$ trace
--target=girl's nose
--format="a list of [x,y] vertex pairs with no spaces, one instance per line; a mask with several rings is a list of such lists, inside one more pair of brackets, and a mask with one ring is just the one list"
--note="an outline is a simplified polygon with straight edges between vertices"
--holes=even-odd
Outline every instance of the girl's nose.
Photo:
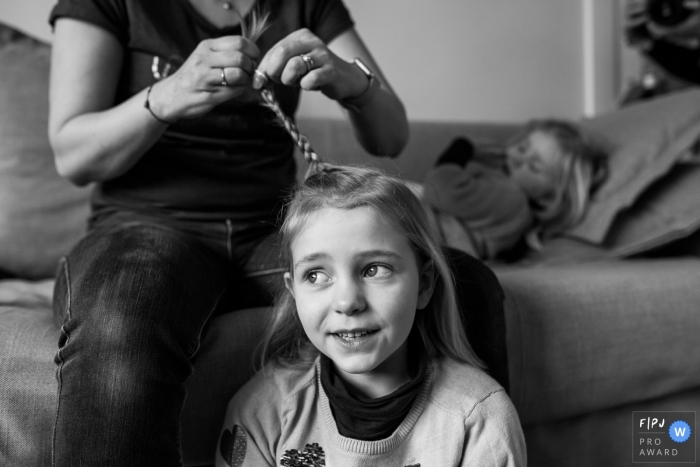
[[354,280],[337,280],[335,287],[332,307],[335,312],[351,315],[363,311],[366,306],[366,302],[362,286]]

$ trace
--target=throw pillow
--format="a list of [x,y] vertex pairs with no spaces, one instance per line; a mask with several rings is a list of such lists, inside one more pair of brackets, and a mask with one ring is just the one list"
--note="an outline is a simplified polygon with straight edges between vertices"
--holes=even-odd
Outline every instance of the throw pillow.
[[34,279],[54,276],[58,257],[67,253],[83,233],[88,212],[88,190],[76,188],[57,174],[47,134],[48,116],[48,85],[50,46],[0,23],[0,269],[9,275]]
[[609,178],[594,196],[583,222],[568,232],[569,237],[598,245],[602,245],[617,215],[634,204],[645,189],[668,172],[690,149],[700,135],[700,90],[695,89],[671,94],[629,106],[607,114],[580,122],[581,127],[608,144],[610,149],[609,168]]

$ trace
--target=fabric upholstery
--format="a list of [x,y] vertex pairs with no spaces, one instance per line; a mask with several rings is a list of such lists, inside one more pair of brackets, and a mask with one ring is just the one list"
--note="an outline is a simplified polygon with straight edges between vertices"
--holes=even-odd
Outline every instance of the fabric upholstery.
[[[664,176],[651,185],[646,191],[642,192],[634,204],[617,215],[603,241],[598,245],[593,245],[568,236],[560,237],[546,241],[542,251],[529,253],[525,261],[538,264],[567,263],[615,259],[650,253],[668,245],[674,245],[681,247],[680,240],[689,240],[700,232],[700,200],[698,196],[700,184],[700,164],[677,164]],[[697,240],[692,243],[684,242],[683,248],[676,248],[675,254],[697,254]]]
[[[374,157],[365,152],[353,136],[353,132],[349,123],[341,120],[300,119],[298,123],[300,129],[309,139],[314,149],[322,159],[333,163],[363,165],[378,167],[392,174],[398,174],[409,180],[422,182],[427,172],[440,154],[456,137],[465,136],[476,144],[491,144],[507,140],[523,127],[519,124],[506,124],[439,122],[410,122],[410,136],[408,144],[399,157],[394,159]],[[304,169],[306,165],[301,156],[297,153],[297,165]]]
[[602,243],[616,215],[633,204],[640,194],[654,182],[667,173],[673,165],[689,151],[700,135],[700,90],[692,90],[670,94],[654,99],[631,105],[615,111],[580,122],[580,126],[598,138],[609,150],[609,177],[594,196],[590,207],[583,221],[569,232],[571,236],[595,244]]
[[631,207],[619,214],[611,226],[602,245],[612,255],[619,257],[628,256],[651,250],[662,245],[687,237],[700,229],[700,165],[690,164],[678,164],[662,178],[645,191]]
[[[51,303],[53,280],[33,282],[14,280],[0,281],[0,466],[42,467],[51,465],[50,446],[56,407],[56,384],[54,356],[58,347],[59,329],[52,316]],[[222,315],[212,319],[194,364],[196,373],[187,381],[188,398],[181,417],[183,423],[182,446],[185,465],[205,465],[211,462],[222,423],[226,405],[235,392],[252,374],[252,361],[240,355],[250,355],[260,339],[266,308],[243,310]]]
[[631,260],[535,267],[496,267],[495,271],[506,293],[506,326],[512,398],[524,425],[555,421],[628,403],[653,399],[700,386],[700,359],[698,305],[700,301],[700,258],[687,258]]
[[50,47],[0,23],[0,134],[0,270],[14,276],[30,278],[46,278],[54,275],[57,259],[68,251],[83,232],[88,210],[88,190],[74,187],[56,173],[48,140],[48,80]]
[[634,411],[700,411],[700,390],[696,389],[653,400],[619,406],[607,410],[594,412],[553,423],[546,423],[524,427],[525,436],[528,449],[528,466],[533,467],[548,467],[552,466],[581,467],[607,466],[622,467],[636,467],[647,465],[655,467],[677,467],[681,465],[698,465],[696,464],[663,463],[641,464],[632,462],[634,445],[632,434],[632,416]]

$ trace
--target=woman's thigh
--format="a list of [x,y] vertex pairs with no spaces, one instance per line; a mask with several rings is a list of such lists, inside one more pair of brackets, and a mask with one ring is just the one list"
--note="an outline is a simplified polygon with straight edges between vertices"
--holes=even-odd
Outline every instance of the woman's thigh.
[[[185,354],[191,356],[196,349],[201,329],[221,297],[226,286],[226,275],[219,259],[196,240],[167,226],[140,221],[126,221],[101,226],[91,231],[63,261],[58,276],[54,304],[55,311],[60,320],[88,326],[92,335],[97,334],[110,341],[125,329],[129,329],[131,334],[140,326],[151,332],[158,329],[170,333]],[[120,335],[120,339],[139,341],[140,335]]]
[[53,439],[56,465],[72,465],[79,460],[88,465],[179,465],[179,414],[185,398],[184,381],[192,372],[191,358],[197,351],[205,322],[216,307],[226,287],[226,276],[219,259],[197,241],[167,226],[132,220],[100,226],[93,230],[62,262],[57,279],[54,297],[54,310],[62,322],[59,349],[56,355],[59,400]]

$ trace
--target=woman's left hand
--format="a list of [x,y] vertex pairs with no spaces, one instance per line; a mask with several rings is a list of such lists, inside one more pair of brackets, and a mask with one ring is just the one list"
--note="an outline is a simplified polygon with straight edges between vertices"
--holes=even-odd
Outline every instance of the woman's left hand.
[[[261,60],[258,69],[275,82],[291,86],[299,86],[306,91],[319,90],[330,99],[339,100],[359,96],[365,91],[368,85],[367,77],[357,66],[342,59],[330,50],[324,42],[307,29],[300,29],[290,34],[272,47]],[[253,80],[253,87],[258,89],[264,85],[264,80],[256,75]]]

